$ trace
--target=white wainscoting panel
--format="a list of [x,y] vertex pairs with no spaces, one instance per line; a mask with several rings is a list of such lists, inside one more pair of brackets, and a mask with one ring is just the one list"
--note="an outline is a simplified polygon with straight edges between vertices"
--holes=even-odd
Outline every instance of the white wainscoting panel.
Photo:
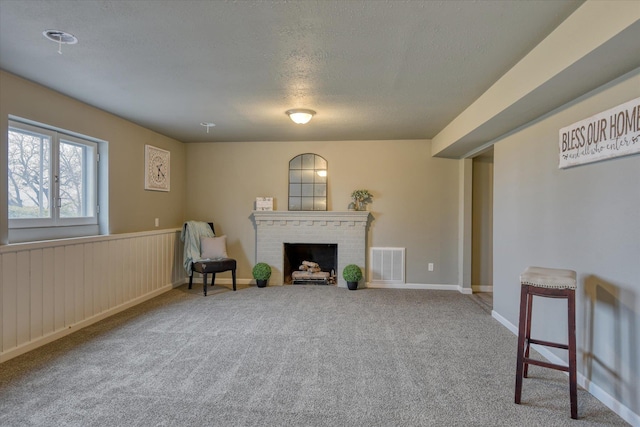
[[183,245],[180,241],[180,230],[171,229],[156,231],[0,246],[0,362],[4,361],[61,337],[184,283],[185,272],[182,266],[182,253]]

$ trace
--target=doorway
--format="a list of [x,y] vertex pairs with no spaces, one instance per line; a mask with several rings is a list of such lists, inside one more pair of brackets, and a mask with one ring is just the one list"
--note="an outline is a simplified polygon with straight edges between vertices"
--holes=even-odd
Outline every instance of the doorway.
[[473,158],[472,187],[472,230],[471,283],[472,292],[478,301],[492,310],[493,304],[493,160],[493,147]]

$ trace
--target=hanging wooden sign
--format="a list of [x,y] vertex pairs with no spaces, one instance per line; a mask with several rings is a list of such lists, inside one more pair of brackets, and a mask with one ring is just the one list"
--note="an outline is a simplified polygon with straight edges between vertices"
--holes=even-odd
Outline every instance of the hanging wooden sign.
[[618,106],[563,128],[559,132],[559,168],[564,168],[632,154],[640,153],[640,98],[636,98]]

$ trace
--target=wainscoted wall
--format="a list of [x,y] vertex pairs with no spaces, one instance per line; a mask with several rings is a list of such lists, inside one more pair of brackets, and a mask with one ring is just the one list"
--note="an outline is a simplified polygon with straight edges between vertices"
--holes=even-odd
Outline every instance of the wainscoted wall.
[[0,362],[10,359],[162,293],[185,281],[185,272],[182,266],[182,245],[179,229],[154,231],[13,245],[0,246]]

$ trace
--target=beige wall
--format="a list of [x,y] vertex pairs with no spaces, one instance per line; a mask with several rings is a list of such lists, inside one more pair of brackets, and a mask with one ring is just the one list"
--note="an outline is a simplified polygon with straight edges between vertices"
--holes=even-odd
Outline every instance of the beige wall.
[[[637,419],[640,412],[640,250],[640,155],[634,155],[563,169],[558,168],[558,130],[640,96],[640,68],[574,101],[498,141],[495,146],[494,227],[494,311],[512,325],[517,325],[520,292],[519,275],[528,266],[543,266],[576,270],[578,277],[576,304],[578,363],[578,374],[599,388],[590,390],[606,402],[614,398],[618,413]],[[545,299],[534,302],[533,315],[534,334],[540,339],[559,342],[566,340],[566,303]],[[566,351],[556,350],[557,356],[566,360]]]
[[[2,150],[6,153],[7,141],[7,116],[12,115],[108,141],[109,173],[109,230],[111,234],[140,231],[155,229],[154,218],[160,218],[160,228],[179,227],[183,221],[185,208],[185,146],[180,142],[151,131],[113,115],[6,72],[0,70],[0,130]],[[148,144],[171,151],[171,191],[167,193],[144,191],[144,144]],[[0,167],[0,198],[6,207],[7,176],[5,156]],[[0,218],[1,242],[5,243],[7,222],[6,209],[1,209]]]
[[[250,218],[256,196],[274,196],[277,210],[287,210],[288,180],[288,161],[297,154],[312,152],[325,157],[329,165],[329,189],[328,206],[330,210],[347,210],[353,189],[366,188],[373,192],[374,200],[369,208],[374,218],[368,233],[369,246],[406,247],[406,279],[408,283],[429,284],[457,284],[458,160],[431,158],[429,140],[388,141],[268,142],[183,144],[110,114],[8,73],[0,71],[0,106],[2,146],[6,151],[7,115],[13,115],[108,141],[109,151],[109,231],[114,234],[155,229],[154,218],[160,218],[160,228],[180,227],[185,219],[215,220],[218,232],[229,235],[229,252],[239,260],[238,278],[249,279],[255,255],[255,231]],[[144,191],[144,144],[149,144],[171,151],[171,191],[167,193]],[[6,200],[6,159],[0,172],[1,200]],[[6,209],[2,209],[0,220],[1,237],[6,238]],[[428,262],[436,264],[433,273],[427,270]]]
[[[214,220],[218,234],[226,234],[228,238],[228,250],[239,262],[239,278],[251,278],[250,270],[255,260],[255,232],[251,217],[256,196],[274,196],[275,210],[287,210],[288,182],[288,161],[301,153],[313,153],[323,156],[328,162],[328,210],[347,210],[352,190],[366,188],[374,194],[373,203],[368,207],[374,217],[368,235],[369,247],[406,247],[406,283],[431,284],[457,284],[458,160],[431,158],[429,140],[404,140],[397,141],[252,142],[232,143],[203,143],[187,144],[187,219]],[[433,273],[427,270],[428,261],[436,264]]]

